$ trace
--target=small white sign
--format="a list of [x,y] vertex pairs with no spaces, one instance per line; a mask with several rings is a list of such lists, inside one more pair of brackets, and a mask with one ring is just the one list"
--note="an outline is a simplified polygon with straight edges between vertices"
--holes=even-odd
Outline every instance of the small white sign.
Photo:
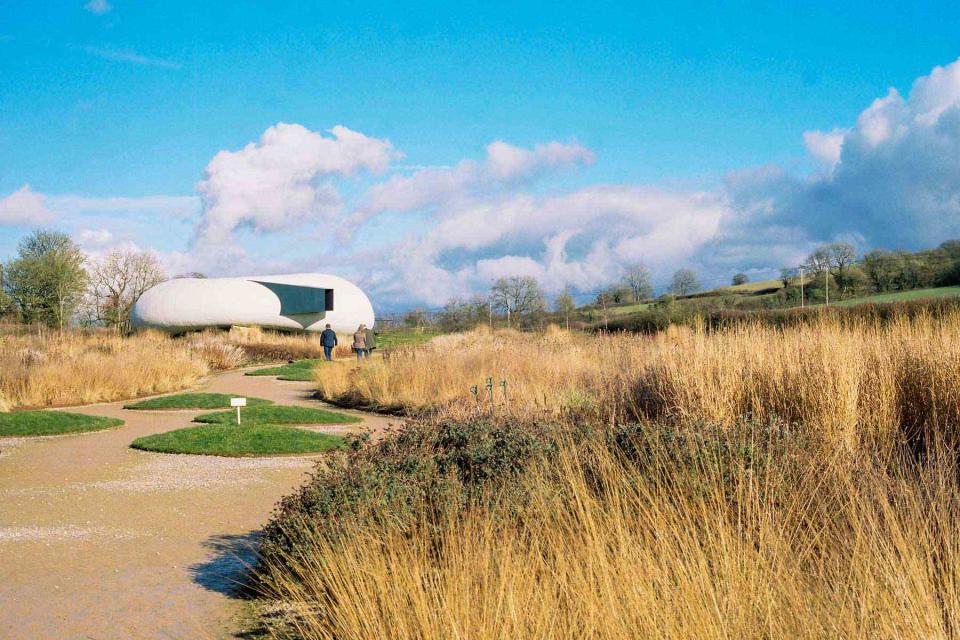
[[243,397],[237,397],[235,398],[231,398],[231,407],[243,407],[247,406],[247,398]]

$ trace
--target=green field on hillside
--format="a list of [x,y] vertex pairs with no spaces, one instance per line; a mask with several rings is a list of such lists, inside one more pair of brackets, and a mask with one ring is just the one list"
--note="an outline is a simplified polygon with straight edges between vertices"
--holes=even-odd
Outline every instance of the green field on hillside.
[[754,282],[750,282],[740,285],[720,287],[713,291],[726,294],[748,294],[769,289],[779,289],[783,288],[783,282],[779,279],[766,280]]
[[960,286],[953,286],[949,287],[944,287],[925,289],[921,289],[874,295],[865,297],[854,298],[831,303],[831,305],[842,306],[852,306],[860,304],[873,303],[880,303],[906,301],[928,298],[932,298],[952,296],[960,296]]

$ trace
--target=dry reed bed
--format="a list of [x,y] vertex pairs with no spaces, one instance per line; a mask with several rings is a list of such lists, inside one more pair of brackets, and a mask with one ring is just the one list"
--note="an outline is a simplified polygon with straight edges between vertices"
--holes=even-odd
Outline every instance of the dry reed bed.
[[[229,332],[209,331],[176,338],[157,332],[145,332],[126,337],[107,331],[80,331],[60,333],[0,335],[0,412],[19,407],[59,406],[117,400],[178,390],[195,384],[211,371],[229,370],[254,362],[321,357],[323,352],[316,335],[281,334],[254,329],[236,329]],[[349,352],[342,348],[340,356]]]
[[852,451],[861,444],[885,449],[901,436],[918,440],[924,429],[934,429],[941,435],[960,438],[960,311],[939,317],[900,318],[885,324],[865,322],[842,323],[830,318],[805,326],[780,329],[754,324],[717,331],[675,328],[656,336],[583,336],[552,330],[543,335],[480,331],[437,338],[428,345],[396,350],[390,357],[355,368],[339,368],[317,375],[321,394],[344,401],[421,410],[440,407],[453,416],[477,411],[469,387],[483,384],[487,376],[507,380],[512,412],[524,417],[573,411],[609,423],[650,418],[690,426],[705,422],[730,426],[746,418],[762,422],[775,418],[802,425],[820,435],[825,443]]
[[181,389],[194,383],[209,372],[208,363],[201,354],[161,334],[147,333],[127,338],[104,333],[69,333],[42,336],[0,336],[0,394],[10,406],[54,406],[107,401]]
[[[334,640],[386,637],[402,639],[596,638],[611,639],[845,638],[854,639],[949,638],[960,634],[960,498],[955,465],[948,463],[890,473],[843,458],[784,471],[785,459],[724,460],[705,451],[703,465],[695,473],[665,464],[654,470],[632,465],[607,450],[587,456],[569,445],[524,478],[527,500],[519,510],[509,501],[436,515],[421,512],[411,529],[388,519],[343,524],[336,538],[316,533],[277,564],[270,593],[289,625],[275,627],[273,637]],[[811,463],[811,452],[799,452],[800,459]]]

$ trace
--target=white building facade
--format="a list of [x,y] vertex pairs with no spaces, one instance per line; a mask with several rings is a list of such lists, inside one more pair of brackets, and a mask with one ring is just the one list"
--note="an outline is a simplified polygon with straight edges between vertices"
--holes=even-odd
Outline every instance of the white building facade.
[[154,328],[174,333],[179,333],[213,327],[250,326],[287,330],[322,331],[328,322],[337,333],[353,333],[362,322],[372,329],[375,322],[373,307],[365,294],[355,285],[337,276],[315,273],[285,275],[218,278],[182,278],[165,281],[146,291],[135,304],[131,314],[132,325],[136,328]]

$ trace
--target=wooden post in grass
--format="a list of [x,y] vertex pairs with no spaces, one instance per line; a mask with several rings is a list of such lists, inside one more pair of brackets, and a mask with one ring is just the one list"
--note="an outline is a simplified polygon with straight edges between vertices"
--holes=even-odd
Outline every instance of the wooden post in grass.
[[236,407],[237,415],[237,424],[240,425],[241,423],[241,407],[247,406],[247,399],[244,397],[238,397],[234,398],[231,398],[231,406]]

